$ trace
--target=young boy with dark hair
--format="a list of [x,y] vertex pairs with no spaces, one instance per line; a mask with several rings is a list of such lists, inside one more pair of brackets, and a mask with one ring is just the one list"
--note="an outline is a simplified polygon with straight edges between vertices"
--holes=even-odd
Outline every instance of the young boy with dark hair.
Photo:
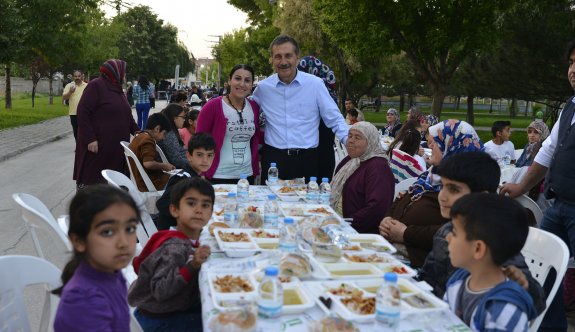
[[515,151],[514,144],[509,140],[511,135],[511,121],[495,121],[492,126],[491,131],[494,138],[488,142],[484,143],[485,152],[489,153],[492,157],[494,159],[499,162],[504,160],[505,157],[508,156],[510,162],[514,163],[516,158],[515,157]]
[[[445,218],[450,218],[451,208],[457,200],[471,193],[485,192],[490,193],[496,193],[500,178],[500,169],[496,161],[487,154],[482,152],[468,152],[470,153],[457,154],[447,159],[443,160],[438,169],[438,173],[441,177],[442,188],[438,196],[441,215]],[[446,238],[453,228],[453,222],[447,222],[434,234],[432,251],[428,254],[422,267],[419,272],[418,278],[425,281],[433,287],[434,294],[441,298],[444,294],[446,282],[455,270],[449,260],[448,245]],[[518,254],[503,264],[507,268],[503,269],[511,278],[518,281],[527,288],[534,301],[539,312],[543,311],[545,307],[543,292],[541,286],[531,275],[522,255]]]
[[507,260],[517,255],[525,244],[529,230],[526,211],[520,204],[510,198],[488,193],[472,193],[461,198],[452,206],[450,215],[454,227],[447,237],[450,260],[453,265],[458,268],[448,280],[445,298],[453,312],[475,331],[527,331],[529,321],[536,318],[537,314],[531,296],[516,282],[508,279],[501,266]]
[[[156,189],[161,190],[164,188],[169,179],[169,175],[163,172],[172,170],[176,168],[171,163],[163,163],[158,160],[160,160],[156,150],[156,143],[163,140],[166,133],[170,128],[170,124],[168,119],[162,114],[156,113],[151,115],[148,119],[145,130],[138,133],[129,145],[130,150],[132,150],[142,165]],[[146,193],[148,190],[144,182],[133,161],[130,159],[131,168],[134,172],[134,176],[139,190]]]
[[158,211],[158,219],[156,225],[159,230],[165,230],[176,225],[176,220],[170,212],[169,208],[170,202],[171,188],[181,180],[192,177],[197,177],[208,170],[211,166],[214,158],[216,143],[212,136],[207,133],[195,133],[190,139],[188,143],[188,149],[187,158],[194,173],[190,173],[182,171],[172,176],[167,183],[166,188],[163,194],[156,203]]
[[201,246],[199,240],[202,229],[208,222],[212,215],[215,198],[215,193],[211,183],[199,177],[185,179],[175,185],[172,190],[170,209],[171,213],[177,221],[176,230],[167,230],[159,231],[152,236],[139,256],[134,258],[133,265],[138,277],[129,289],[128,300],[130,305],[136,307],[134,314],[144,331],[202,331],[201,303],[198,279],[201,266],[211,254],[209,246]]

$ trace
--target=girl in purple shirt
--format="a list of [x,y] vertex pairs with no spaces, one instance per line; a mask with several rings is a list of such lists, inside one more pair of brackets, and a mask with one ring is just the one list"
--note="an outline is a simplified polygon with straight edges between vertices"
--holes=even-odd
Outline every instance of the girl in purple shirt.
[[73,256],[64,269],[62,275],[63,286],[53,292],[61,297],[54,323],[54,331],[130,331],[130,313],[127,301],[127,286],[121,270],[131,262],[136,246],[136,228],[140,219],[139,210],[131,197],[123,191],[108,185],[100,184],[81,189],[72,200],[69,209],[70,222],[68,234],[74,249]]

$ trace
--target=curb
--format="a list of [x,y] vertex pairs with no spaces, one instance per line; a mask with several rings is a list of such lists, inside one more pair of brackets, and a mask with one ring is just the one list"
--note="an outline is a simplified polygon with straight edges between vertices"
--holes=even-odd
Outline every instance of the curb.
[[20,154],[50,142],[56,141],[66,137],[72,134],[72,130],[69,130],[69,131],[50,137],[44,140],[39,142],[33,143],[23,148],[7,153],[6,155],[0,156],[0,162],[5,161]]

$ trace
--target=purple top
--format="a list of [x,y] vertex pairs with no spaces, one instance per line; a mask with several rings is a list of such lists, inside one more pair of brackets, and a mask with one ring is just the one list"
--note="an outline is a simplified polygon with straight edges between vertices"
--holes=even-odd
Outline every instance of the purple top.
[[73,276],[64,287],[59,304],[54,323],[54,331],[130,331],[130,314],[127,299],[127,288],[125,279],[120,271],[112,274],[96,270],[83,261],[75,271]]
[[[382,158],[373,158],[361,163],[358,169],[348,178],[343,187],[342,202],[343,218],[353,218],[352,227],[360,233],[368,233],[379,234],[378,227],[392,203],[394,194],[395,181],[386,159]],[[347,155],[336,168],[335,174],[351,159]]]

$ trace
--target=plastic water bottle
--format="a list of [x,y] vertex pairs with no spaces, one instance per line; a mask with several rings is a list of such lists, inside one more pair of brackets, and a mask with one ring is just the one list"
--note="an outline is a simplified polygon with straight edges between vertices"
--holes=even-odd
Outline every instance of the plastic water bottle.
[[269,194],[266,203],[264,207],[264,228],[278,228],[278,219],[279,207],[276,200],[277,198],[275,194]]
[[511,158],[507,153],[503,158],[503,165],[505,166],[509,166],[511,163]]
[[306,200],[308,204],[313,204],[317,203],[319,194],[319,187],[317,183],[317,178],[315,177],[310,177],[310,181],[308,183],[307,189]]
[[318,200],[320,204],[324,204],[328,205],[330,204],[331,192],[331,187],[329,181],[329,179],[324,177],[323,179],[322,177],[322,183],[320,184],[319,191],[320,192],[319,196],[319,200]]
[[271,184],[275,184],[278,182],[279,172],[275,162],[271,162],[268,171],[268,182]]
[[297,230],[293,218],[284,218],[284,223],[280,230],[279,235],[279,247],[280,251],[285,252],[295,252],[297,247]]
[[237,203],[236,197],[236,193],[228,193],[228,195],[224,207],[224,222],[232,228],[238,227],[238,220],[239,222]]
[[258,296],[257,300],[258,310],[258,317],[268,322],[279,322],[279,317],[281,316],[283,304],[283,289],[281,283],[278,279],[278,268],[275,266],[269,266],[265,268],[265,275],[258,287]]
[[377,292],[376,297],[376,308],[375,321],[376,329],[386,331],[395,331],[398,327],[400,319],[401,295],[397,282],[398,279],[397,274],[390,272],[384,274],[384,282]]
[[238,203],[243,204],[247,204],[249,200],[249,183],[247,179],[247,175],[241,173],[240,178],[240,179],[237,184],[237,195]]

